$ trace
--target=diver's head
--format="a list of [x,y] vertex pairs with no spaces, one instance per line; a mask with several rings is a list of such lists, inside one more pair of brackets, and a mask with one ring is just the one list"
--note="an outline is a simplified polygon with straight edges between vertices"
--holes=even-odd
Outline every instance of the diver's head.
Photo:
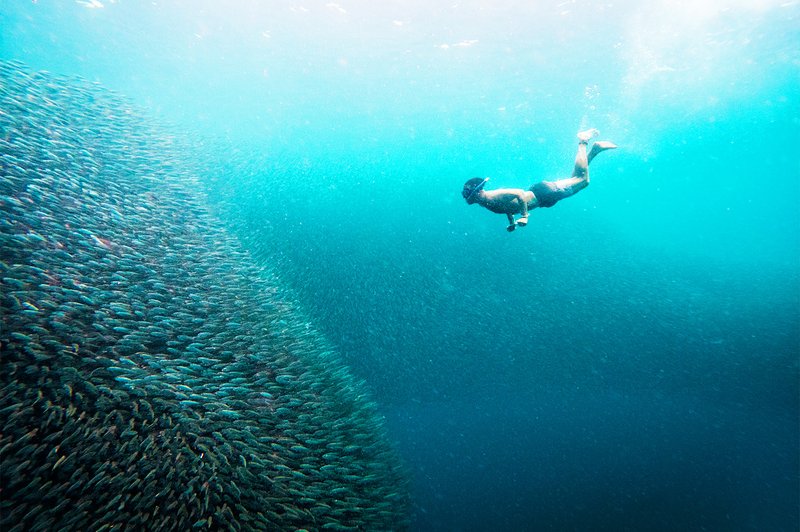
[[482,190],[489,178],[482,178],[476,177],[468,180],[464,185],[462,191],[462,195],[468,204],[472,204],[476,202],[475,196]]

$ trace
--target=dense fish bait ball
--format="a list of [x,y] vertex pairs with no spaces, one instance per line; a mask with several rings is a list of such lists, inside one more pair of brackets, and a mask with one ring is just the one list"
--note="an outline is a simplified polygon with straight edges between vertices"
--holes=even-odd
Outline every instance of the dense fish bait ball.
[[257,268],[204,209],[184,148],[139,117],[124,101],[94,84],[28,71],[16,62],[0,62],[0,298],[2,314],[0,384],[0,525],[3,531],[65,529],[388,530],[406,528],[407,499],[402,471],[386,440],[375,408],[320,336],[308,325],[268,270]]

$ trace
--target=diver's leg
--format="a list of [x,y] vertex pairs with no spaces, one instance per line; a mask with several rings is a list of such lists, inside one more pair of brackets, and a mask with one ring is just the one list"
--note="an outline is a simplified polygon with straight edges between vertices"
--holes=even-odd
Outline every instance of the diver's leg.
[[572,195],[585,188],[589,185],[589,161],[587,153],[587,145],[590,139],[599,133],[596,129],[592,129],[578,133],[578,138],[579,142],[573,170],[572,177],[555,181],[550,184],[552,190],[560,196],[559,200]]
[[589,176],[589,165],[593,158],[603,151],[616,148],[618,147],[610,141],[599,141],[594,143],[588,154],[586,149],[590,139],[600,133],[595,128],[578,133],[578,138],[579,142],[575,162],[573,173],[571,178],[558,180],[553,183],[555,189],[562,192],[562,198],[570,196],[587,187],[590,181]]
[[550,207],[562,199],[573,195],[587,187],[589,183],[589,163],[596,155],[603,151],[618,147],[609,141],[599,141],[595,143],[587,155],[587,146],[590,139],[599,133],[595,128],[578,133],[579,142],[572,177],[551,182],[543,182],[532,187],[532,191],[538,196],[540,206]]
[[592,129],[578,134],[579,143],[572,175],[573,178],[582,178],[585,176],[588,182],[588,176],[589,170],[588,165],[587,146],[590,139],[598,134],[597,129]]

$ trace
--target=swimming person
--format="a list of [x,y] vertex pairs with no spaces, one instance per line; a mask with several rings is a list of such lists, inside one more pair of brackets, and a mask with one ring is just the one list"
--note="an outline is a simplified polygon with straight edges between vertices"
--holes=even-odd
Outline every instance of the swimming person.
[[[468,204],[476,203],[495,213],[506,214],[509,224],[507,228],[509,232],[514,231],[517,226],[524,227],[528,222],[528,214],[530,210],[540,207],[551,207],[561,200],[575,194],[589,185],[589,165],[595,156],[603,151],[618,147],[610,141],[598,141],[593,144],[587,155],[587,146],[590,139],[598,135],[598,129],[591,129],[578,133],[578,148],[572,177],[555,181],[542,181],[531,186],[528,190],[508,188],[492,190],[483,190],[488,178],[471,178],[464,184],[462,195]],[[515,221],[514,214],[522,215]]]

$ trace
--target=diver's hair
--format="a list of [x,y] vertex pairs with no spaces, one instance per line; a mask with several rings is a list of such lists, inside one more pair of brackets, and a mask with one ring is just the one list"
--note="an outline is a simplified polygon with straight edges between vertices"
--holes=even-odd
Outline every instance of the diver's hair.
[[484,179],[479,177],[475,177],[466,181],[463,187],[462,192],[462,196],[467,202],[469,204],[475,203],[474,197],[473,193],[476,187],[480,186],[484,181]]

